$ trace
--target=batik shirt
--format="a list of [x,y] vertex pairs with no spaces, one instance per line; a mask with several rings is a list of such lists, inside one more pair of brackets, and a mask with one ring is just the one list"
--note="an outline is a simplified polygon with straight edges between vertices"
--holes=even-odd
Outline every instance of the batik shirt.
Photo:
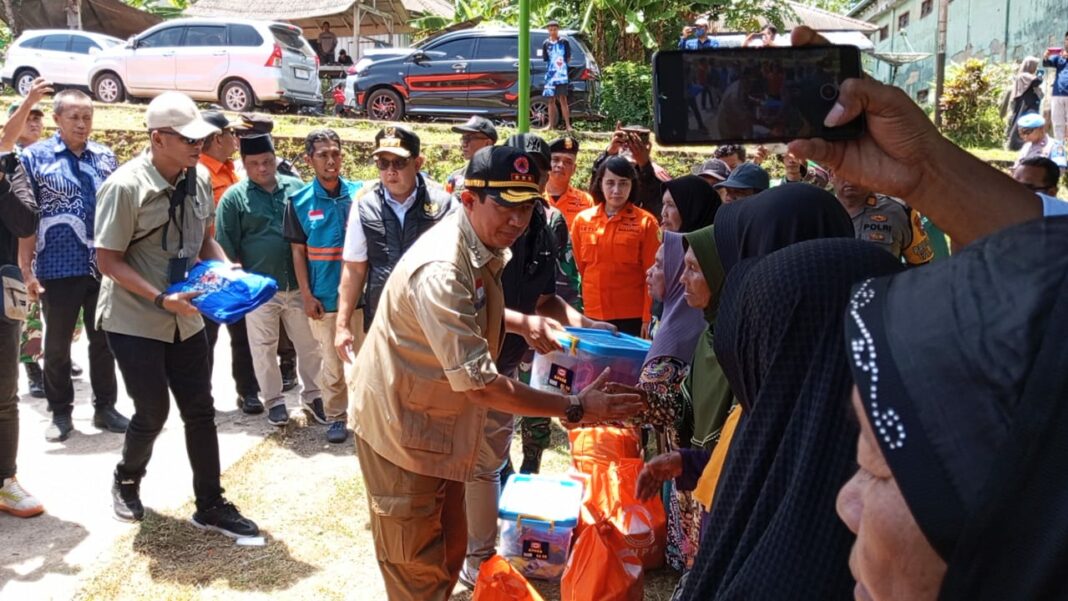
[[38,279],[45,280],[97,274],[93,237],[97,191],[101,185],[117,168],[117,159],[108,147],[89,141],[79,157],[70,151],[58,134],[22,150],[21,159],[40,211],[40,220],[37,232],[35,274]]

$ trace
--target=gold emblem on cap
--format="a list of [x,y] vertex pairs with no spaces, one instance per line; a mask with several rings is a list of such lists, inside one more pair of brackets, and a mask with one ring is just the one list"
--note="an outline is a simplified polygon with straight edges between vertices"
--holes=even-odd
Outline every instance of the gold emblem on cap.
[[573,142],[572,138],[568,137],[567,136],[564,140],[564,146],[566,150],[571,150],[573,147]]
[[396,131],[394,127],[390,126],[391,127],[386,127],[384,130],[384,135],[387,137],[393,137],[396,135]]

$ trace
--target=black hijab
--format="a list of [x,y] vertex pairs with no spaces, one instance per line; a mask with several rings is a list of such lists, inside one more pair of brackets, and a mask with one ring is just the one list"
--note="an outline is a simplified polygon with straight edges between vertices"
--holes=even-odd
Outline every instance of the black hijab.
[[715,238],[724,269],[729,272],[733,266],[746,257],[760,256],[799,241],[822,238],[855,237],[852,221],[846,211],[832,194],[814,186],[802,183],[787,183],[728,204],[718,211],[715,223]]
[[745,410],[732,440],[698,555],[682,598],[690,600],[852,599],[853,582],[847,563],[853,537],[835,514],[835,497],[855,469],[856,421],[849,413],[848,397],[852,384],[847,363],[842,318],[851,285],[865,278],[900,271],[900,262],[877,246],[851,239],[802,241],[761,258],[741,263],[728,274],[715,333],[715,349],[737,398]]
[[869,421],[873,424],[880,448],[920,529],[948,566],[940,597],[947,600],[1064,598],[1068,556],[1068,330],[1068,218],[1050,218],[1016,226],[973,244],[949,260],[927,268],[865,282],[856,288],[846,318],[846,341],[854,350],[850,361]]
[[717,191],[701,177],[694,175],[688,175],[665,182],[662,186],[662,190],[670,191],[674,202],[681,216],[681,225],[679,233],[689,233],[713,224],[716,213],[722,203]]

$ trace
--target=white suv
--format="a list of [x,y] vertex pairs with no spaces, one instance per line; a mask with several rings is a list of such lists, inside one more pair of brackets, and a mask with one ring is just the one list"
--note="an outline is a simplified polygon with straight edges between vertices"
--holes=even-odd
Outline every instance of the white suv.
[[134,37],[128,43],[97,54],[89,73],[92,94],[101,102],[114,103],[129,97],[153,97],[171,90],[180,91],[199,101],[217,102],[230,111],[247,111],[258,105],[272,104],[321,106],[322,96],[318,74],[318,59],[299,28],[285,23],[235,19],[185,18],[166,21]]
[[9,48],[0,76],[4,84],[14,88],[22,97],[27,94],[34,79],[39,76],[44,78],[60,88],[73,87],[89,90],[89,71],[91,56],[105,49],[124,44],[120,39],[97,33],[56,29],[29,30],[22,33]]

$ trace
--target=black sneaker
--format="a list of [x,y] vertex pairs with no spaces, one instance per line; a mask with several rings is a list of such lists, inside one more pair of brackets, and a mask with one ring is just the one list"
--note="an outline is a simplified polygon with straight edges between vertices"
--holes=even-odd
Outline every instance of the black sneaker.
[[129,420],[117,411],[112,404],[95,410],[93,423],[96,428],[109,431],[113,433],[125,433],[129,425]]
[[46,430],[45,437],[48,442],[61,442],[67,440],[74,429],[71,416],[69,415],[53,415],[52,424]]
[[304,412],[310,418],[321,424],[325,425],[330,423],[327,419],[323,407],[323,402],[321,398],[315,398],[311,403],[302,402],[302,408]]
[[269,409],[267,420],[269,424],[276,426],[283,426],[287,424],[289,420],[289,416],[288,411],[284,403],[281,403]]
[[235,539],[258,536],[259,528],[254,522],[242,516],[236,506],[225,500],[220,500],[217,504],[208,509],[195,512],[190,522],[197,528],[215,531]]
[[251,394],[243,397],[238,397],[237,402],[237,406],[243,412],[250,415],[263,413],[264,407],[257,394]]
[[44,389],[43,376],[43,370],[36,361],[24,364],[29,384],[29,394],[35,398],[46,398],[46,394]]
[[116,472],[112,488],[113,508],[115,517],[120,521],[133,522],[142,520],[144,516],[144,508],[139,497],[139,479],[133,478],[123,478]]
[[328,442],[336,444],[344,443],[348,437],[345,421],[334,421],[328,428],[326,436]]
[[84,371],[82,367],[72,361],[71,366],[71,376],[75,378],[79,378],[83,375]]
[[295,371],[288,373],[283,368],[282,377],[282,391],[287,392],[293,390],[297,385],[297,376]]

